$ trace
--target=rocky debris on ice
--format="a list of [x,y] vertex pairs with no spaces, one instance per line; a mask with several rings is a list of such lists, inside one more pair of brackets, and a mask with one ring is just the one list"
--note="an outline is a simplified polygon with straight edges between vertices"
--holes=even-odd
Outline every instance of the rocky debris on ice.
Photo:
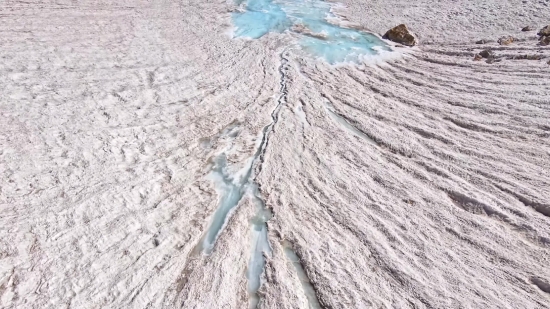
[[522,54],[524,55],[517,55],[509,57],[508,58],[508,59],[513,60],[540,60],[542,59],[542,55],[535,55],[537,54],[528,55]]
[[517,39],[511,36],[504,36],[500,38],[499,38],[497,42],[501,45],[509,45],[513,43],[515,41],[517,41]]
[[484,58],[488,59],[487,63],[491,63],[490,60],[492,60],[494,57],[495,56],[493,52],[489,49],[485,49],[475,55],[473,60],[476,61],[480,61]]
[[504,59],[513,60],[542,60],[543,56],[542,55],[534,54],[524,54],[509,56],[505,56],[497,58],[494,52],[490,49],[485,49],[480,52],[474,56],[474,61],[480,61],[484,58],[485,58],[487,63],[499,62],[500,61],[504,58]]
[[545,37],[550,36],[550,25],[548,25],[544,27],[536,34],[543,37]]
[[494,53],[489,49],[486,49],[482,51],[478,54],[482,57],[485,58],[492,58],[494,57]]
[[405,24],[401,24],[389,30],[384,34],[383,38],[398,43],[408,46],[413,46],[417,44],[417,41],[414,35],[410,32]]
[[522,32],[526,32],[533,31],[533,28],[530,26],[525,26],[527,27],[523,27],[521,30]]
[[539,41],[539,45],[544,46],[550,45],[550,25],[548,25],[544,27],[536,34],[540,36]]

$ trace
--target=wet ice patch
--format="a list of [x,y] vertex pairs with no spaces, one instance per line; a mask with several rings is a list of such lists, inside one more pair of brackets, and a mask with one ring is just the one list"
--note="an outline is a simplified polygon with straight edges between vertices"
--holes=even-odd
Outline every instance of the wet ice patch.
[[306,115],[303,109],[303,105],[301,104],[297,104],[294,109],[294,112],[300,121],[305,125],[309,125]]
[[261,37],[270,32],[279,32],[290,31],[299,37],[299,43],[303,50],[316,57],[320,57],[331,64],[350,62],[358,63],[365,57],[377,55],[381,52],[392,50],[384,42],[375,35],[354,29],[344,28],[329,21],[337,19],[331,12],[331,4],[317,0],[247,0],[242,11],[234,13],[232,17],[236,29],[234,33],[234,37],[245,37],[256,39]]
[[[267,222],[271,217],[271,213],[262,199],[253,175],[255,165],[261,172],[261,166],[266,148],[268,143],[269,135],[278,120],[278,113],[286,102],[286,84],[284,72],[287,60],[281,53],[281,65],[279,69],[281,76],[281,92],[275,108],[271,113],[271,122],[264,127],[260,136],[257,140],[255,153],[247,161],[243,168],[236,171],[228,166],[225,151],[214,158],[211,171],[208,177],[213,183],[218,196],[218,207],[212,217],[211,222],[197,249],[208,255],[213,251],[216,241],[241,201],[245,194],[251,199],[256,207],[256,215],[251,219],[252,236],[251,253],[246,275],[248,280],[248,290],[251,308],[256,308],[260,301],[260,296],[258,292],[262,283],[262,275],[266,263],[265,256],[271,256],[271,251],[267,230]],[[231,127],[223,132],[223,136],[235,136],[239,132],[232,130],[236,127]]]
[[265,259],[264,254],[271,255],[272,250],[269,243],[267,229],[267,221],[271,219],[272,215],[270,211],[266,208],[265,204],[261,198],[256,185],[252,185],[250,189],[250,194],[256,207],[256,215],[251,219],[252,231],[252,239],[251,256],[247,270],[248,286],[248,291],[250,295],[250,308],[256,308],[259,302],[258,291],[261,285],[261,278],[265,265]]
[[252,238],[251,245],[250,258],[246,274],[248,281],[247,289],[249,294],[250,304],[250,308],[256,308],[260,300],[258,293],[262,283],[262,276],[266,262],[265,255],[270,256],[272,251],[268,240],[267,223],[272,217],[271,211],[266,206],[260,195],[257,184],[253,180],[251,176],[254,161],[259,157],[260,153],[263,148],[264,144],[260,143],[259,147],[254,156],[250,158],[249,162],[242,170],[232,173],[229,170],[225,153],[214,158],[212,169],[207,178],[213,183],[218,196],[218,207],[213,215],[209,226],[200,244],[199,249],[205,254],[211,254],[214,248],[216,241],[243,197],[247,197],[251,199],[256,209],[256,214],[250,221]]
[[202,241],[201,248],[204,253],[209,254],[212,252],[216,239],[225,225],[227,220],[238,204],[245,193],[244,183],[237,178],[227,172],[227,161],[225,155],[220,155],[214,159],[214,165],[211,172],[208,177],[213,183],[219,197],[218,203],[218,207],[213,216],[209,227]]
[[246,196],[251,199],[256,209],[256,213],[250,222],[251,226],[252,242],[250,257],[247,272],[248,286],[251,302],[251,307],[255,308],[259,300],[257,293],[261,285],[261,276],[263,272],[265,264],[265,259],[264,254],[271,255],[271,249],[268,238],[267,229],[267,222],[272,216],[270,210],[266,207],[264,202],[261,198],[258,189],[257,184],[251,181],[251,173],[254,159],[258,158],[259,152],[256,152],[256,154],[243,170],[232,173],[228,172],[227,160],[224,153],[214,158],[212,170],[207,177],[213,183],[218,196],[218,207],[213,215],[209,226],[201,242],[200,249],[203,253],[208,254],[212,253],[217,240],[232,214],[237,208],[242,198]]

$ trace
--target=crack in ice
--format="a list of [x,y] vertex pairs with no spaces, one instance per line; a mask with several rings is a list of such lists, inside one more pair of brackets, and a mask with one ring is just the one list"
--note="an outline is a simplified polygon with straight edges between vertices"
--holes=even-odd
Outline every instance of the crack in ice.
[[[257,176],[261,171],[265,152],[269,142],[269,136],[278,121],[281,108],[286,102],[287,91],[285,70],[288,60],[284,55],[285,50],[280,54],[281,64],[278,70],[281,75],[280,86],[280,95],[277,101],[277,105],[271,113],[271,122],[263,128],[260,142],[249,162],[241,172],[232,174],[227,171],[227,161],[225,152],[213,159],[214,164],[211,172],[208,177],[212,181],[219,196],[218,207],[213,215],[209,226],[199,245],[200,251],[207,255],[211,254],[220,235],[245,194],[253,201],[256,207],[256,215],[251,219],[252,233],[251,257],[248,266],[247,273],[248,285],[247,289],[250,296],[250,308],[256,308],[260,301],[259,290],[261,286],[261,278],[265,265],[265,255],[271,255],[271,249],[268,239],[267,226],[266,222],[271,218],[271,212],[266,206],[260,194],[258,185],[255,180]],[[256,165],[257,173],[253,176],[253,170]]]

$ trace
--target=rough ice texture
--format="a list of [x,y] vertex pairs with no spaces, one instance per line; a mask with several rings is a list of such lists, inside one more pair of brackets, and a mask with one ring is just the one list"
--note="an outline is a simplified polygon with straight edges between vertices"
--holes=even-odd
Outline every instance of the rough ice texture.
[[[253,180],[273,216],[267,223],[270,249],[257,298],[260,308],[546,308],[550,306],[550,86],[550,47],[537,47],[534,34],[519,31],[527,24],[539,29],[550,21],[550,11],[545,1],[364,1],[346,0],[337,13],[351,22],[380,33],[403,22],[419,36],[421,46],[408,56],[379,65],[331,66],[291,48],[294,38],[287,33],[270,33],[257,40],[232,39],[227,33],[235,5],[225,1],[5,1],[0,4],[0,237],[0,308],[245,308],[251,303],[247,275],[253,239],[251,221],[257,214],[257,201],[245,194],[226,223],[209,256],[198,249],[218,206],[217,184],[209,178],[214,158],[226,154],[226,172],[235,176],[251,162],[265,127],[273,124],[265,150],[254,167]],[[504,60],[490,64],[471,60],[484,47],[473,44],[476,39],[495,39],[510,34],[523,40],[505,47],[490,43],[497,55],[541,54],[544,60]],[[274,119],[271,112],[285,99]]]

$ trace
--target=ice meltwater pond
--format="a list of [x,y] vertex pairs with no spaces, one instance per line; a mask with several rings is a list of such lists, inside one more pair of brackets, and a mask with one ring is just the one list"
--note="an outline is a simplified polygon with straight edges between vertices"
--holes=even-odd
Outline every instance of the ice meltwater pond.
[[233,20],[235,28],[234,37],[246,37],[256,39],[261,37],[270,32],[276,32],[281,33],[288,30],[293,32],[300,36],[299,43],[302,48],[314,56],[321,57],[331,64],[346,62],[359,62],[363,56],[377,55],[380,50],[390,51],[389,47],[380,39],[376,36],[359,30],[342,27],[329,22],[329,18],[337,18],[330,12],[331,4],[320,0],[249,0],[241,4],[243,11],[233,13]]

